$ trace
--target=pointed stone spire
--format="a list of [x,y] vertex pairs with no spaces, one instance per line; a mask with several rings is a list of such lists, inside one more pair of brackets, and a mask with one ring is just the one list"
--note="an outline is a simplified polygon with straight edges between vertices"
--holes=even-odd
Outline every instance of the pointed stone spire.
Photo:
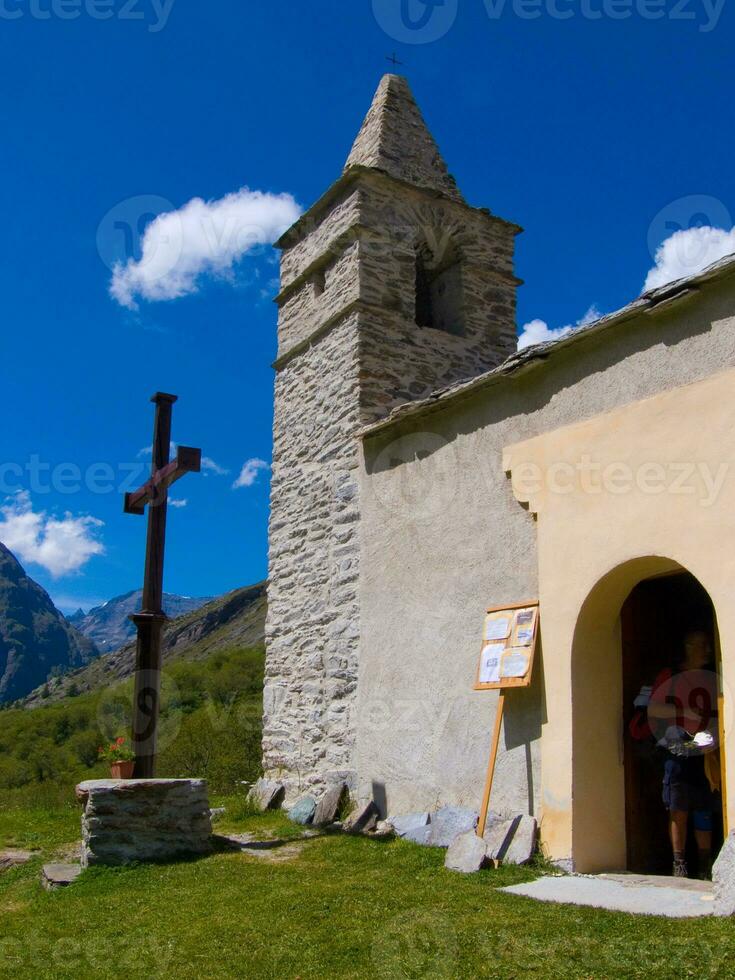
[[354,166],[372,167],[385,172],[391,176],[418,186],[432,189],[456,201],[464,201],[417,106],[407,81],[402,75],[386,74],[381,80],[370,108],[346,162],[345,171]]

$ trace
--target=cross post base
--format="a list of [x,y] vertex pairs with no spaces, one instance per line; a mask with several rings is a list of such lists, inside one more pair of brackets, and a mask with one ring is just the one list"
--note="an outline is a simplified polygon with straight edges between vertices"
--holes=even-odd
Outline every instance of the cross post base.
[[136,664],[132,727],[132,741],[135,758],[134,779],[154,778],[157,744],[157,724],[160,702],[161,672],[161,635],[163,626],[168,617],[164,614],[144,611],[130,616],[137,629]]

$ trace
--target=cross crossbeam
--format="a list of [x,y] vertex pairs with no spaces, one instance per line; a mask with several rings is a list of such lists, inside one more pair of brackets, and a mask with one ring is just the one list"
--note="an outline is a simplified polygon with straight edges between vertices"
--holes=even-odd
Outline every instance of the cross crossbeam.
[[146,505],[156,505],[159,501],[162,492],[187,473],[201,471],[201,450],[189,447],[179,446],[177,450],[177,457],[152,475],[148,482],[135,491],[125,494],[124,512],[143,516]]

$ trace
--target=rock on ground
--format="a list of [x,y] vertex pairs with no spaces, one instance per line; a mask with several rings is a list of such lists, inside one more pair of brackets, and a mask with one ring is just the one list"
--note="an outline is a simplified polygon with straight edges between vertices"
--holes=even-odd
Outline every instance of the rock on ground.
[[502,861],[512,839],[515,825],[520,818],[502,818],[497,817],[488,820],[483,837],[487,847],[487,855],[490,860]]
[[475,811],[467,808],[454,806],[445,806],[430,815],[430,831],[427,842],[430,846],[441,847],[448,847],[456,837],[469,831],[474,830],[477,825],[479,814]]
[[27,863],[35,857],[40,852],[16,849],[8,849],[0,852],[0,872],[7,870],[12,867]]
[[370,802],[358,806],[344,821],[343,828],[346,832],[357,833],[372,831],[377,827],[379,815],[378,809],[374,802]]
[[496,818],[487,825],[483,838],[487,846],[487,854],[489,859],[496,860],[506,864],[524,864],[531,860],[535,852],[537,837],[537,823],[534,817],[526,815],[519,815],[506,819]]
[[327,789],[327,790],[318,803],[313,818],[313,824],[321,826],[330,824],[335,821],[339,813],[340,807],[344,798],[349,791],[345,783],[339,783]]
[[310,796],[304,796],[296,802],[292,808],[288,811],[288,818],[294,822],[303,825],[310,824],[313,820],[317,805],[315,799]]
[[141,780],[91,780],[77,785],[77,796],[84,808],[82,819],[82,866],[125,864],[134,861],[168,860],[179,856],[203,854],[211,851],[211,821],[206,781],[190,779],[145,779]]
[[251,788],[248,794],[248,800],[252,803],[259,809],[263,811],[278,808],[283,801],[285,793],[285,788],[283,784],[272,780],[260,778],[256,782]]
[[712,878],[714,889],[714,915],[729,916],[735,915],[735,831],[731,831],[725,841],[713,866],[712,873]]
[[429,838],[431,831],[431,826],[427,824],[427,825],[410,828],[401,835],[402,839],[425,846],[429,844]]
[[537,820],[529,815],[522,815],[517,823],[511,840],[502,859],[503,863],[520,865],[529,862],[535,853],[537,841]]
[[397,835],[402,837],[410,831],[426,826],[429,822],[429,812],[413,813],[403,815],[388,817],[388,821],[393,827]]
[[487,861],[485,841],[476,834],[473,829],[457,836],[448,847],[444,865],[449,869],[464,873],[472,873],[481,869]]
[[81,865],[69,864],[47,864],[43,866],[41,874],[41,880],[43,887],[47,890],[52,890],[70,885],[78,878],[82,871]]

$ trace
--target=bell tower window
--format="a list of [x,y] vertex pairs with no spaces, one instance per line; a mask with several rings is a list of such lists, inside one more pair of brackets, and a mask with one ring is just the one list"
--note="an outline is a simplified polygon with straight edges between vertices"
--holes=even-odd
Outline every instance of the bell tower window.
[[450,240],[442,249],[434,253],[424,241],[416,247],[415,322],[420,327],[435,329],[459,336],[464,335],[462,292],[461,255]]

